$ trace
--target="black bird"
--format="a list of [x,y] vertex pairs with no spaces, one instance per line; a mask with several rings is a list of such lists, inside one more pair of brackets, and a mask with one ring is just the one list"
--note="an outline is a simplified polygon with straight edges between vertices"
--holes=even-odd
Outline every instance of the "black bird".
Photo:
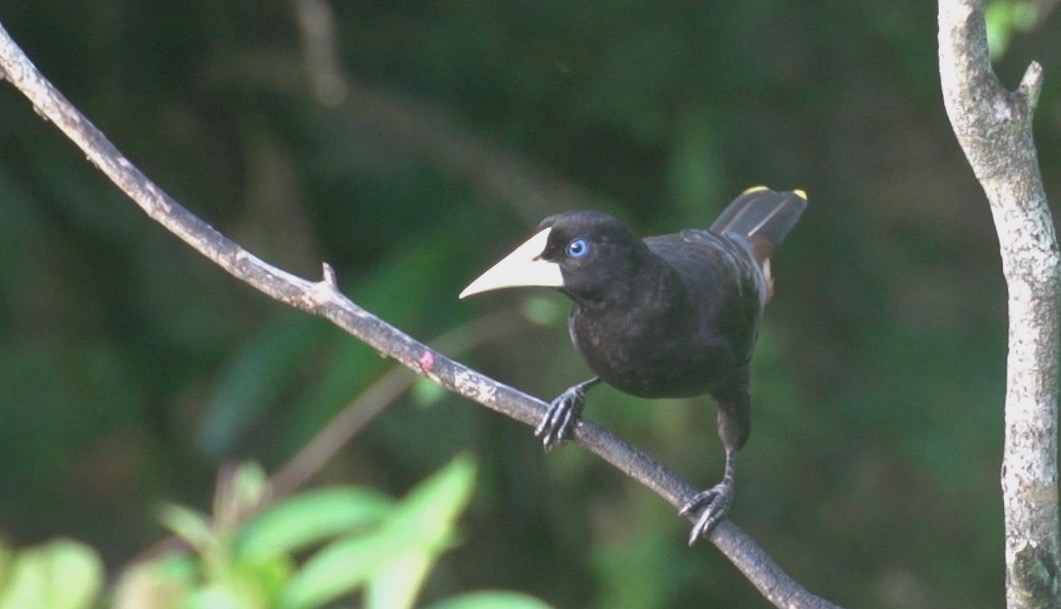
[[624,392],[646,398],[687,397],[710,393],[717,402],[717,426],[726,454],[724,478],[717,485],[693,496],[682,508],[681,515],[703,508],[688,540],[692,544],[724,518],[733,500],[735,456],[750,434],[749,366],[764,305],[773,293],[769,257],[794,226],[807,204],[804,191],[776,192],[760,186],[745,191],[730,204],[708,230],[688,229],[678,233],[640,239],[624,224],[603,212],[586,211],[558,213],[543,220],[531,238],[465,288],[460,297],[500,288],[522,286],[549,286],[557,289],[574,301],[568,324],[571,340],[597,376],[570,388],[554,400],[535,433],[549,450],[569,437],[583,409],[586,391],[603,381]]

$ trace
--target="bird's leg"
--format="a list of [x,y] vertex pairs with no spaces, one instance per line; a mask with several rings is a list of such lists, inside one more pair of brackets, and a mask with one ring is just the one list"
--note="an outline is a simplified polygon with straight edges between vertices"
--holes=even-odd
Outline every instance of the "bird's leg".
[[689,545],[693,545],[697,540],[707,535],[728,513],[734,497],[734,477],[736,453],[736,449],[727,449],[724,475],[721,481],[712,488],[702,491],[693,496],[682,508],[678,514],[685,516],[702,506],[702,510],[690,534]]
[[542,420],[535,430],[535,436],[542,438],[544,450],[550,450],[564,441],[570,436],[575,424],[580,416],[585,403],[586,392],[602,381],[598,376],[589,380],[575,385],[569,388],[552,401]]
[[737,390],[718,397],[718,409],[717,413],[718,433],[725,450],[725,468],[722,480],[712,488],[697,493],[680,510],[680,515],[688,515],[701,508],[700,513],[689,537],[689,545],[706,536],[722,520],[726,517],[734,498],[735,461],[737,452],[746,442],[750,432],[750,397],[747,390],[747,368],[743,376],[738,377]]

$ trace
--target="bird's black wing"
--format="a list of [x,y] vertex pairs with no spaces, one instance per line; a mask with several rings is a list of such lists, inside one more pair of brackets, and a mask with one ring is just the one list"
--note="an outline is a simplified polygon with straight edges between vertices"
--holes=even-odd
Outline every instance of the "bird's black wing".
[[755,300],[761,306],[766,303],[767,292],[766,280],[749,241],[730,234],[720,234],[698,229],[686,229],[675,235],[666,236],[653,243],[649,240],[650,248],[670,263],[686,281],[701,289],[710,286],[711,290],[742,299]]
[[698,333],[703,339],[717,342],[721,340],[731,352],[734,361],[743,361],[750,357],[762,311],[768,296],[768,282],[747,241],[703,230],[689,229],[676,234],[645,238],[648,247],[675,270],[686,286],[698,321]]

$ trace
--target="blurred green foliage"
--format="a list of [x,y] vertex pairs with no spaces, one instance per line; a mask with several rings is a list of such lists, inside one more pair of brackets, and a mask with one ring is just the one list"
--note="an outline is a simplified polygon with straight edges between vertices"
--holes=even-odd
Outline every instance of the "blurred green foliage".
[[[456,519],[465,508],[474,488],[475,464],[467,455],[460,455],[397,502],[373,490],[349,486],[322,488],[297,495],[267,508],[268,486],[261,468],[249,463],[233,470],[219,487],[211,516],[177,505],[165,505],[160,518],[193,552],[165,552],[136,564],[122,573],[106,606],[116,609],[312,609],[328,606],[362,592],[366,609],[411,609],[441,554],[455,545]],[[7,609],[87,609],[95,605],[104,582],[103,562],[92,549],[76,542],[58,539],[40,547],[16,551],[0,547],[0,607]],[[501,590],[460,594],[429,607],[454,609],[549,609],[544,603],[525,595]],[[312,552],[300,564],[295,559],[295,554]]]
[[994,0],[986,4],[985,19],[990,53],[993,58],[1002,57],[1014,35],[1033,29],[1038,23],[1041,12],[1052,10],[1047,3],[1041,0],[1022,1],[1002,0]]
[[[293,0],[46,2],[0,1],[0,21],[52,81],[154,180],[203,218],[265,259],[310,278],[328,260],[351,298],[421,339],[436,337],[503,306],[526,310],[530,323],[456,356],[508,383],[547,399],[588,374],[566,339],[559,296],[527,291],[457,302],[458,290],[553,210],[579,205],[613,212],[646,234],[706,225],[731,197],[752,183],[807,189],[811,207],[773,262],[778,281],[756,357],[754,432],[740,460],[734,517],[807,587],[841,604],[865,607],[990,607],[1002,603],[1002,528],[999,484],[1005,352],[1005,295],[988,208],[946,124],[937,85],[934,2],[896,1],[665,0],[333,2],[339,60],[351,88],[338,106],[314,98]],[[145,218],[9,86],[0,88],[0,536],[20,547],[63,536],[87,543],[116,571],[166,532],[153,517],[160,502],[207,512],[214,471],[225,461],[250,458],[275,471],[392,364],[325,323],[285,309],[234,281]],[[478,456],[480,481],[462,523],[463,544],[433,569],[422,590],[428,606],[466,590],[519,589],[561,607],[767,606],[709,545],[685,549],[686,524],[658,499],[576,448],[543,455],[529,430],[463,400],[419,392],[397,401],[313,478],[315,486],[355,485],[397,495],[465,450]],[[1031,58],[1043,63],[1047,77],[1037,117],[1037,139],[1049,197],[1061,201],[1061,17],[1052,4],[996,1],[990,17],[997,72],[1012,87]],[[698,484],[714,484],[722,470],[712,408],[704,399],[652,404],[601,388],[586,411]]]
[[36,547],[22,549],[18,551],[0,545],[0,609],[90,609],[103,585],[104,571],[102,560],[92,549],[81,543],[66,539],[58,539]]

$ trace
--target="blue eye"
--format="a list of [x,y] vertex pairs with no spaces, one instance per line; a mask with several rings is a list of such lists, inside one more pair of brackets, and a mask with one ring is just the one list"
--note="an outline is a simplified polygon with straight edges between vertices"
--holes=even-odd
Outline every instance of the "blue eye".
[[580,258],[586,255],[589,250],[589,243],[585,239],[579,238],[571,241],[567,246],[565,252],[568,257],[575,258]]

